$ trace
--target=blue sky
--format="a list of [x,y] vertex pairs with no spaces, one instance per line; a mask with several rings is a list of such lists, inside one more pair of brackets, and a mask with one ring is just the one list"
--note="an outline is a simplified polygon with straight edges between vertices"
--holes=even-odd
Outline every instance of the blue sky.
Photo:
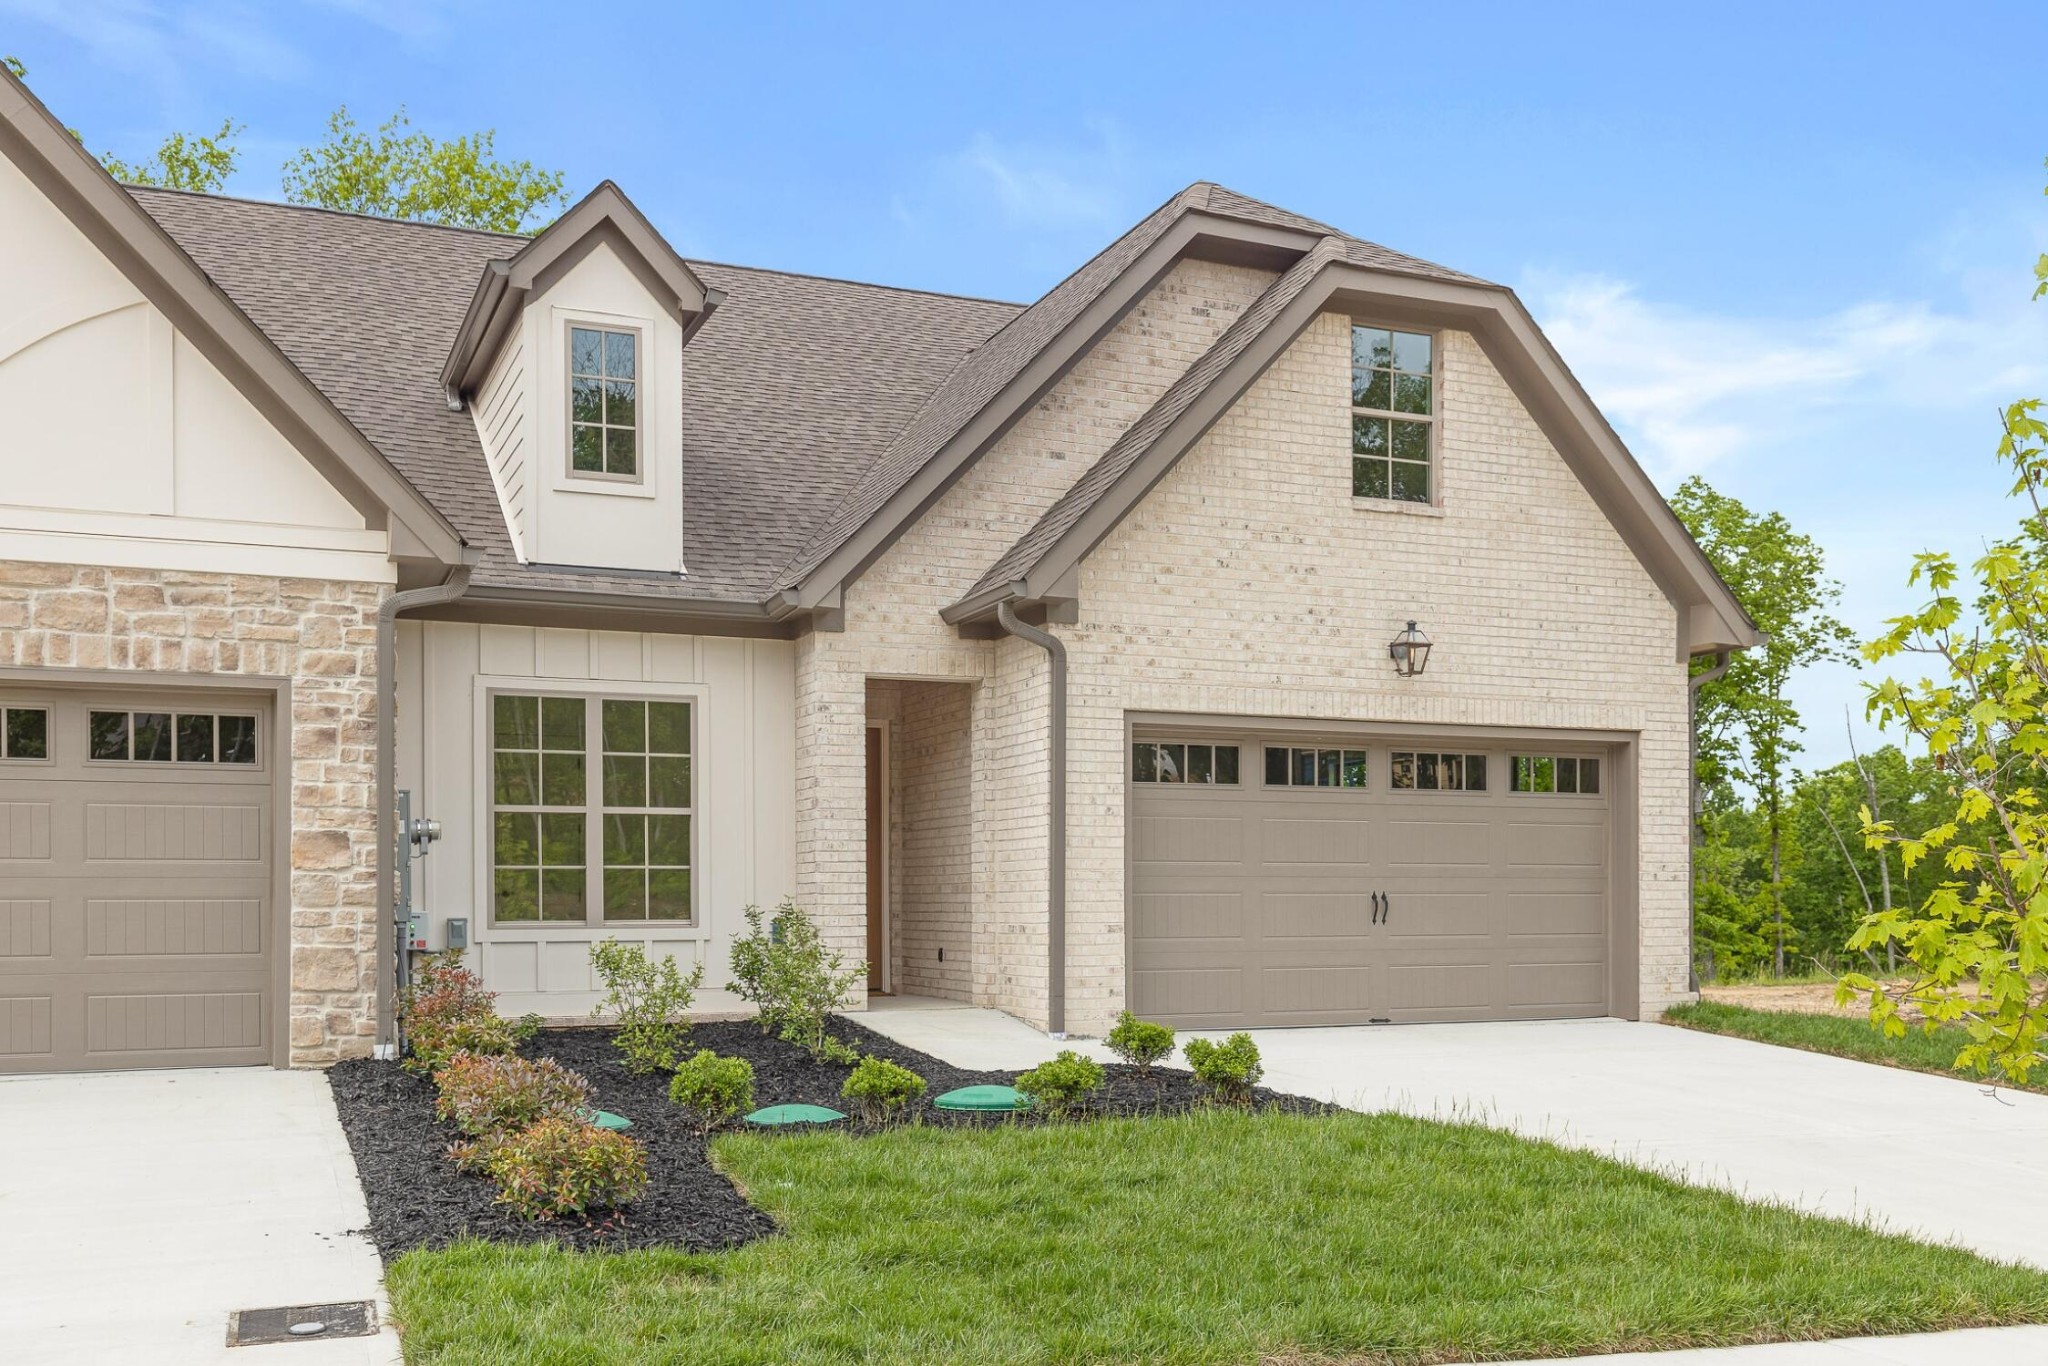
[[[553,5],[424,0],[185,4],[164,0],[0,0],[0,49],[27,60],[36,91],[97,150],[145,156],[168,130],[247,124],[235,193],[275,196],[278,165],[344,101],[368,125],[400,106],[437,135],[495,127],[500,151],[566,169],[572,191],[614,177],[687,255],[1012,299],[1030,299],[1187,181],[1211,178],[1400,249],[1515,285],[1663,488],[1696,471],[1756,507],[1780,509],[1827,547],[1849,622],[1864,633],[1913,601],[1903,575],[1918,548],[1973,549],[2012,522],[1991,452],[2001,402],[2048,391],[2048,302],[2030,304],[2031,262],[2048,244],[2048,123],[2022,59],[2048,39],[2048,9],[2037,4],[1907,5],[1376,4],[1241,6]],[[1843,758],[1842,706],[1862,715],[1856,674],[1824,668],[1798,680],[1812,764]]]

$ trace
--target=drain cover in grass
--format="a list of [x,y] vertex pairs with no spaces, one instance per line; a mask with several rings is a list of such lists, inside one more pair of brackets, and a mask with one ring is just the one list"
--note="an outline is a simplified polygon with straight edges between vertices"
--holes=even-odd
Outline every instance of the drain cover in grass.
[[845,1115],[829,1108],[805,1104],[786,1104],[760,1109],[744,1117],[748,1123],[760,1126],[773,1127],[800,1124],[826,1124],[844,1119]]
[[1032,1101],[1014,1088],[1004,1085],[978,1085],[953,1090],[939,1096],[933,1101],[934,1107],[945,1110],[997,1112],[1023,1111],[1030,1108]]

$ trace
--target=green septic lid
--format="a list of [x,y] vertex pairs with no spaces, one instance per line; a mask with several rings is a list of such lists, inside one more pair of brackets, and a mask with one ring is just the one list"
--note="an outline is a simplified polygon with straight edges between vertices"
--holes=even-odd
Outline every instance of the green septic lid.
[[843,1113],[824,1107],[805,1104],[788,1104],[762,1108],[746,1116],[746,1122],[756,1125],[771,1127],[810,1123],[821,1124],[835,1122],[846,1118]]
[[624,1131],[632,1128],[632,1122],[624,1117],[604,1110],[584,1109],[578,1112],[581,1117],[598,1128],[615,1131]]
[[957,1089],[940,1095],[932,1102],[936,1108],[947,1110],[997,1112],[1023,1111],[1031,1108],[1032,1101],[1013,1087],[1005,1085],[978,1085]]

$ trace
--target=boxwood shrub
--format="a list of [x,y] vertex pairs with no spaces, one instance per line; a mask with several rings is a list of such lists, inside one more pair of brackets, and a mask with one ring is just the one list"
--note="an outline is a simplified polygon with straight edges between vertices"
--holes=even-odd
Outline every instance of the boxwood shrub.
[[1101,1065],[1072,1050],[1062,1050],[1054,1058],[1019,1076],[1014,1084],[1017,1090],[1032,1097],[1035,1104],[1056,1116],[1067,1115],[1103,1084],[1105,1073]]

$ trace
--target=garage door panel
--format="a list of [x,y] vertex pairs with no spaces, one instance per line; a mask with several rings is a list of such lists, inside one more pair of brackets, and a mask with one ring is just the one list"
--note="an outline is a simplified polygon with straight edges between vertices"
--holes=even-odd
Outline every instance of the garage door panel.
[[1373,909],[1369,894],[1350,892],[1267,892],[1260,897],[1260,938],[1267,942],[1292,939],[1343,940],[1364,938],[1371,932]]
[[1305,1022],[1298,1017],[1315,1016],[1319,1021],[1354,1013],[1367,1014],[1372,1007],[1374,969],[1366,964],[1286,967],[1266,967],[1261,973],[1261,986],[1268,1019],[1275,1023]]
[[1491,863],[1493,826],[1482,820],[1455,819],[1425,820],[1408,819],[1391,822],[1389,866],[1405,873],[1434,869],[1460,869],[1485,866]]
[[1564,1010],[1595,1011],[1605,1007],[1606,964],[1603,959],[1595,961],[1544,963],[1519,962],[1509,964],[1506,970],[1506,1003],[1518,1009],[1549,1006]]
[[1262,861],[1266,867],[1283,866],[1295,869],[1305,865],[1347,868],[1361,867],[1372,862],[1372,824],[1365,819],[1338,817],[1284,817],[1263,819],[1260,824]]
[[85,952],[88,957],[124,955],[260,955],[263,950],[261,900],[253,897],[233,899],[172,899],[88,900],[85,907]]
[[1605,866],[1607,838],[1604,824],[1525,822],[1510,823],[1505,829],[1505,859],[1510,867],[1522,870],[1562,869],[1595,870]]
[[1490,962],[1391,963],[1386,970],[1386,1004],[1390,1015],[1422,1015],[1435,1019],[1454,1015],[1461,1018],[1482,1018],[1494,1008],[1495,968]]
[[1396,946],[1418,939],[1445,937],[1462,939],[1491,937],[1499,930],[1498,893],[1489,889],[1454,891],[1404,891],[1388,893],[1388,908],[1380,932]]
[[209,1052],[259,1048],[263,1040],[260,992],[184,992],[90,994],[84,998],[85,1048],[89,1054],[148,1054]]
[[254,862],[262,857],[262,809],[253,805],[91,802],[85,808],[85,857],[88,862],[148,860],[171,862]]
[[1507,894],[1507,923],[1510,933],[1516,935],[1604,935],[1606,926],[1606,894],[1598,888],[1574,891],[1513,892]]
[[0,860],[43,860],[50,858],[52,825],[50,803],[42,801],[0,801]]
[[1185,864],[1242,863],[1244,855],[1242,822],[1235,818],[1212,818],[1177,814],[1138,817],[1132,825],[1132,858],[1140,864]]
[[48,958],[51,952],[50,925],[50,903],[46,900],[0,900],[0,958]]
[[0,1059],[48,1058],[53,1049],[52,1002],[49,995],[17,996],[0,996]]
[[1150,1018],[1233,1020],[1241,1017],[1246,1009],[1242,967],[1177,968],[1144,969],[1133,974],[1132,991],[1136,1012]]
[[1235,892],[1163,891],[1137,894],[1132,901],[1132,933],[1135,938],[1166,945],[1182,941],[1241,942],[1245,931],[1243,897]]

